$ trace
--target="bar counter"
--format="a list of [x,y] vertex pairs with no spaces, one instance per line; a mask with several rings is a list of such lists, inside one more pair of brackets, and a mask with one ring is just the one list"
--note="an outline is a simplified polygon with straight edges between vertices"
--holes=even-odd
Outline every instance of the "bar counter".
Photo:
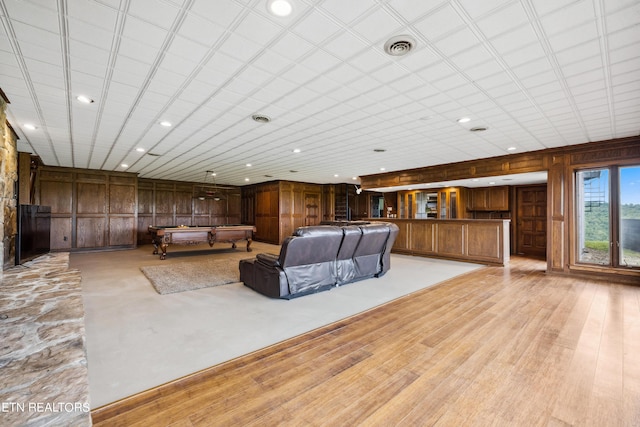
[[509,263],[510,246],[509,227],[510,219],[418,219],[380,218],[369,218],[368,221],[383,221],[395,223],[399,228],[399,234],[392,249],[394,253],[433,257],[504,266]]

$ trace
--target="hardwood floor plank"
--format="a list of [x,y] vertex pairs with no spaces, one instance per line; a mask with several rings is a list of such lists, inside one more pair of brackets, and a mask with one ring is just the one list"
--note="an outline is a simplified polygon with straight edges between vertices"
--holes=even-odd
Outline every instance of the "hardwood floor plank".
[[509,268],[487,267],[287,341],[215,367],[93,412],[95,426],[218,426],[435,425],[507,425],[552,426],[587,425],[634,426],[640,423],[640,287],[545,274],[546,263],[514,256]]

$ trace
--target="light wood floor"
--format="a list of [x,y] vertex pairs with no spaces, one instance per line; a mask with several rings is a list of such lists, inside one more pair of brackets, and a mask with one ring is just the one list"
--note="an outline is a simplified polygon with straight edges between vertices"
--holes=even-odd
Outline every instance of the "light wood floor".
[[307,426],[394,426],[487,426],[640,426],[640,287],[544,274],[545,262],[515,257],[508,268],[487,267],[395,301],[362,314],[96,410],[92,413],[95,426]]

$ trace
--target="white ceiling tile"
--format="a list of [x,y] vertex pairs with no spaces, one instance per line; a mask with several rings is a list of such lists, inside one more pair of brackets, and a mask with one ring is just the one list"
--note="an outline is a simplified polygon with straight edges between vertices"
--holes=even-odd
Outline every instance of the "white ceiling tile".
[[[118,12],[117,8],[109,7],[98,2],[80,1],[67,2],[67,16],[80,20],[86,20],[89,25],[111,31],[115,28]],[[99,15],[100,19],[88,20],[87,19],[87,17],[94,17]]]
[[545,52],[542,47],[537,43],[536,43],[521,47],[522,48],[503,55],[504,61],[511,67],[516,67],[523,64],[528,63],[534,60],[540,59],[545,57]]
[[[593,2],[583,0],[574,2],[541,18],[541,23],[547,35],[552,36],[582,25],[595,20],[595,12]],[[575,36],[587,37],[591,37],[592,33],[586,31],[583,35],[577,34]]]
[[243,8],[234,2],[230,1],[224,2],[216,2],[209,0],[195,0],[190,12],[210,21],[214,22],[224,28],[228,28],[237,18],[243,12]]
[[179,12],[179,8],[175,5],[162,0],[147,0],[143,1],[134,1],[129,3],[128,14],[136,17],[141,20],[145,21],[159,27],[169,30],[172,26]]
[[293,31],[298,35],[310,42],[316,44],[320,44],[327,39],[337,33],[340,29],[339,25],[318,11],[314,10],[303,19],[300,23],[293,27]]
[[447,3],[446,0],[390,0],[389,4],[396,12],[401,14],[406,21],[411,22],[442,6],[443,4]]
[[631,27],[637,28],[638,22],[638,17],[640,14],[640,4],[636,1],[629,5],[629,7],[621,9],[607,16],[606,19],[607,31],[612,32]]
[[463,69],[464,74],[472,80],[476,80],[495,74],[499,73],[503,71],[503,67],[494,60],[490,60],[481,64],[468,68]]
[[90,24],[80,20],[74,19],[69,19],[68,22],[69,35],[70,39],[80,41],[104,50],[111,50],[114,44],[114,35],[112,32]]
[[561,67],[562,73],[565,77],[570,77],[576,75],[582,74],[589,71],[601,68],[602,66],[602,58],[599,56],[592,56],[585,59],[564,65]]
[[249,61],[252,59],[262,51],[261,45],[253,42],[235,34],[231,34],[225,41],[219,51],[240,61],[244,62]]
[[560,10],[565,7],[569,4],[575,2],[575,0],[536,0],[533,6],[538,15],[541,16],[547,15],[556,11]]
[[464,85],[468,83],[467,79],[457,74],[453,74],[451,75],[431,82],[432,85],[441,91],[446,92],[454,88],[457,88]]
[[600,45],[597,39],[574,47],[572,47],[556,53],[556,58],[561,66],[577,62],[583,60],[593,58],[594,56],[601,57],[600,52]]
[[496,36],[521,27],[529,22],[527,14],[523,8],[521,2],[514,2],[477,21],[476,24],[486,37],[491,39]]
[[597,26],[595,21],[590,21],[584,24],[579,25],[569,30],[558,33],[554,36],[549,37],[549,42],[552,48],[556,53],[589,41],[597,40],[599,36]]
[[295,61],[309,52],[314,49],[314,45],[313,45],[302,38],[292,33],[287,33],[277,42],[270,47],[275,52],[290,60]]
[[361,19],[353,25],[353,29],[360,35],[372,43],[376,43],[389,35],[399,35],[401,31],[402,25],[393,16],[383,9],[378,9]]
[[317,74],[322,74],[340,64],[341,60],[336,57],[336,56],[329,54],[325,51],[321,50],[317,50],[304,58],[298,63],[301,65],[309,69],[313,70]]
[[550,87],[559,88],[561,87],[558,82],[558,78],[555,72],[549,69],[550,70],[545,70],[539,73],[525,78],[520,80],[521,84],[532,93],[539,93],[542,91],[548,91]]
[[429,82],[433,82],[449,76],[453,75],[455,71],[453,69],[449,64],[442,62],[437,64],[436,64],[419,71],[416,75],[420,77],[425,81]]
[[202,81],[215,86],[220,86],[230,79],[244,67],[242,62],[223,53],[218,52],[201,68],[196,78],[197,80]]
[[382,67],[387,64],[391,61],[390,57],[382,53],[378,50],[374,48],[371,48],[357,56],[352,59],[349,63],[354,67],[363,72],[368,73],[372,72],[372,71]]
[[211,47],[221,38],[224,33],[224,28],[201,17],[194,14],[188,14],[185,19],[179,30],[180,35],[204,46]]
[[469,50],[477,46],[480,42],[474,33],[470,29],[464,28],[442,38],[434,43],[435,47],[439,50],[446,56],[452,56],[460,52]]
[[427,40],[432,41],[436,40],[445,35],[461,29],[465,26],[464,22],[454,9],[450,5],[446,4],[430,14],[424,19],[414,24],[414,26]]
[[458,0],[461,5],[469,16],[474,20],[480,17],[498,9],[511,1],[509,0],[485,0],[481,1],[473,0]]
[[50,3],[46,2],[41,5],[37,5],[29,3],[21,4],[17,2],[8,1],[3,3],[7,11],[7,17],[12,20],[14,26],[20,23],[49,32],[57,33],[59,30],[58,26],[57,9],[55,3]]
[[138,41],[155,49],[160,49],[168,34],[167,30],[134,17],[128,15],[123,31],[123,36]]
[[[299,179],[322,183],[342,181],[331,174],[376,173],[381,165],[367,152],[354,167],[351,153],[369,151],[373,145],[393,149],[385,163],[389,170],[504,153],[505,147],[514,144],[526,151],[608,137],[637,135],[640,109],[637,0],[608,0],[600,6],[606,16],[595,19],[593,0],[537,0],[529,1],[412,0],[296,2],[291,18],[274,18],[267,13],[264,1],[237,0],[220,4],[206,0],[158,0],[160,7],[146,11],[153,1],[134,2],[128,16],[119,15],[120,0],[74,1],[67,4],[70,40],[60,40],[56,2],[10,0],[6,10],[17,10],[11,21],[1,15],[0,78],[10,99],[8,118],[19,125],[27,121],[42,121],[42,132],[30,134],[28,143],[18,143],[50,164],[82,162],[95,168],[117,166],[131,158],[145,177],[184,179],[212,166],[225,164],[225,178],[244,186],[244,155],[260,159],[251,182],[260,182],[269,171],[277,179]],[[382,53],[382,41],[397,30],[417,38],[417,46],[410,55],[392,58]],[[68,89],[87,91],[97,101],[90,106],[72,105],[75,159],[69,149]],[[473,116],[473,123],[489,125],[490,131],[480,136],[454,121],[462,115]],[[165,156],[159,161],[148,156],[132,157],[132,146],[142,143]],[[161,28],[173,26],[179,7],[193,4],[174,35]],[[262,127],[249,119],[256,111],[273,117],[273,123]],[[24,19],[36,6],[52,19]],[[71,69],[66,73],[60,47],[69,46]],[[306,157],[284,158],[295,145],[305,148]],[[167,130],[156,123],[163,118],[176,122]],[[16,46],[26,57],[14,58]],[[294,176],[287,172],[294,167],[302,171]],[[115,32],[123,22],[125,35]],[[38,118],[36,107],[45,112]]]
[[320,7],[332,15],[336,19],[346,24],[351,22],[365,14],[369,10],[377,4],[374,0],[363,0],[346,2],[342,0],[326,0],[321,3]]
[[182,36],[176,35],[173,39],[167,51],[169,54],[186,59],[190,62],[195,63],[199,62],[209,53],[209,49],[201,45]]
[[501,34],[491,39],[490,43],[496,50],[500,54],[504,54],[513,51],[517,49],[521,49],[525,46],[532,45],[538,43],[538,38],[531,25],[525,24],[513,30]]
[[325,44],[325,48],[341,59],[346,60],[357,54],[363,52],[368,46],[361,38],[357,37],[350,32],[344,32],[333,38]]
[[609,53],[610,64],[614,64],[619,63],[637,58],[637,45],[629,45],[625,47],[619,49],[611,50]]
[[247,39],[257,43],[268,43],[282,31],[280,27],[272,22],[265,16],[255,13],[248,13],[235,29],[235,32],[239,35]]
[[478,45],[474,47],[458,54],[450,58],[452,63],[461,70],[465,70],[479,64],[495,63],[493,55],[482,45]]

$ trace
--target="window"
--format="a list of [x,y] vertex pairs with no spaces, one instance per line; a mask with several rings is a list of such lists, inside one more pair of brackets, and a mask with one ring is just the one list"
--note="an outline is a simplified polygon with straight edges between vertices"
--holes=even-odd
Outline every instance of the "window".
[[640,170],[640,166],[595,168],[576,172],[576,209],[577,261],[581,263],[603,265],[617,267],[640,267]]
[[640,267],[640,166],[633,166],[629,167],[621,167],[619,170],[620,193],[619,202],[620,222],[619,226],[620,232],[620,265],[630,267]]

